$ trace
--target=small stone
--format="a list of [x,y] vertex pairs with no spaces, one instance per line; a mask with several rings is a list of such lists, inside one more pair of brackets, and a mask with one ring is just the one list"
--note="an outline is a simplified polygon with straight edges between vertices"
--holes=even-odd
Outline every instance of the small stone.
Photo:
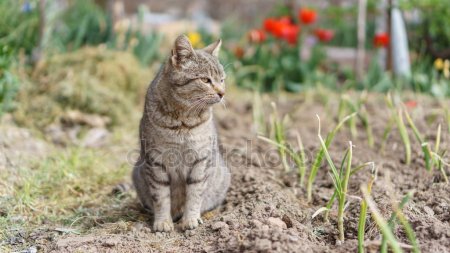
[[194,236],[196,234],[195,230],[186,230],[185,233],[187,236]]
[[109,247],[113,247],[117,245],[118,243],[118,241],[116,239],[110,238],[102,242],[102,246]]
[[255,219],[251,221],[250,224],[254,226],[255,228],[259,228],[264,224],[258,220]]
[[292,228],[293,226],[292,219],[291,221],[290,217],[285,214],[284,214],[282,218],[282,220],[287,226],[287,228]]
[[272,226],[277,227],[284,229],[288,228],[287,227],[286,223],[282,221],[282,220],[278,218],[270,217],[269,219],[268,217],[267,223]]
[[270,250],[272,247],[272,242],[270,240],[266,239],[258,239],[255,243],[255,249],[258,251],[266,252]]
[[228,228],[228,224],[227,224],[224,222],[218,221],[220,222],[217,222],[213,224],[212,224],[211,228],[215,231],[221,230],[227,228]]
[[423,207],[423,208],[426,213],[430,216],[434,216],[435,213],[434,212],[430,207],[426,206]]
[[137,232],[141,231],[144,227],[144,224],[141,222],[137,222],[132,226],[131,230],[132,228],[132,231]]

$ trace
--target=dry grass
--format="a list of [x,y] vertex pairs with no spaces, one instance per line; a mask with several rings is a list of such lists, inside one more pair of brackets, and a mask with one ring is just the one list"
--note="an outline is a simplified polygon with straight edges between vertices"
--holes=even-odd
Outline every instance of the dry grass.
[[128,176],[130,165],[125,162],[120,163],[106,150],[96,150],[73,147],[52,154],[42,161],[37,161],[30,166],[20,168],[16,170],[8,170],[2,174],[0,179],[4,184],[0,189],[0,209],[3,214],[0,219],[0,236],[5,237],[10,233],[22,228],[31,228],[43,224],[55,224],[70,225],[78,218],[87,215],[93,207],[102,208],[100,207],[114,203],[114,197],[109,196],[112,186],[122,181]]
[[70,110],[77,110],[82,112],[102,115],[110,118],[110,127],[130,119],[128,117],[137,104],[141,104],[145,90],[152,76],[151,68],[143,68],[131,53],[126,52],[112,51],[100,46],[93,48],[84,48],[75,52],[51,56],[38,63],[34,70],[22,77],[22,87],[18,98],[20,106],[14,115],[17,122],[28,127],[42,128],[60,119],[64,112]]
[[21,167],[0,168],[0,251],[2,251],[2,241],[14,237],[19,233],[33,231],[37,228],[54,228],[63,227],[82,232],[92,226],[122,220],[138,219],[139,212],[133,206],[135,202],[131,196],[127,196],[119,201],[118,197],[110,194],[113,187],[119,183],[129,181],[132,162],[127,161],[127,154],[137,146],[137,132],[142,102],[146,88],[152,76],[152,71],[139,65],[133,55],[126,52],[117,52],[98,47],[96,48],[85,48],[73,53],[58,55],[45,59],[32,71],[22,71],[22,85],[18,100],[19,108],[12,114],[17,123],[28,128],[33,132],[41,132],[50,124],[57,122],[70,110],[77,110],[86,113],[105,116],[111,119],[110,124],[111,135],[106,145],[99,148],[83,148],[71,143],[65,149],[56,145],[53,153],[47,154],[47,158],[35,161]]

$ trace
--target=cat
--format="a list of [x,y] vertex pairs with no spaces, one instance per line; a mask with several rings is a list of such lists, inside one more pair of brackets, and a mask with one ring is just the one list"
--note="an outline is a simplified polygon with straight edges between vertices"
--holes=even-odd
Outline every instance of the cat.
[[142,205],[152,213],[154,218],[153,231],[168,232],[174,229],[173,221],[181,218],[181,230],[194,229],[203,223],[201,214],[215,208],[221,204],[225,198],[230,182],[230,172],[219,153],[217,138],[217,132],[213,121],[212,106],[221,101],[225,93],[225,72],[217,57],[222,43],[221,39],[202,49],[194,50],[187,36],[181,35],[175,41],[172,54],[162,66],[147,91],[143,116],[140,123],[140,134],[141,144],[140,157],[133,170],[132,179],[139,199]]

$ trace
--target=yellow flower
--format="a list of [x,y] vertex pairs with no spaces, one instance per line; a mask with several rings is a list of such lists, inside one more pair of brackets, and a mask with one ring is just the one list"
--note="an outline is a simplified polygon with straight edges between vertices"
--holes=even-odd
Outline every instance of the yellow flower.
[[444,61],[440,58],[439,58],[435,60],[434,65],[435,69],[438,70],[442,70],[444,67]]
[[200,33],[196,32],[189,32],[188,35],[188,37],[191,43],[194,48],[197,47],[201,47],[203,45],[202,40]]

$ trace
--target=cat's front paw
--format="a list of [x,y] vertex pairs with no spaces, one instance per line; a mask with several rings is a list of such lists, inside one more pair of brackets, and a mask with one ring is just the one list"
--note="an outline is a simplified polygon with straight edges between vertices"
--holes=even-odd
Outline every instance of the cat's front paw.
[[174,228],[173,222],[170,220],[164,220],[160,221],[155,221],[153,225],[153,231],[156,232],[169,232],[173,230]]
[[183,218],[181,222],[181,229],[184,230],[189,230],[197,228],[200,224],[203,224],[203,220],[199,217],[197,218]]

